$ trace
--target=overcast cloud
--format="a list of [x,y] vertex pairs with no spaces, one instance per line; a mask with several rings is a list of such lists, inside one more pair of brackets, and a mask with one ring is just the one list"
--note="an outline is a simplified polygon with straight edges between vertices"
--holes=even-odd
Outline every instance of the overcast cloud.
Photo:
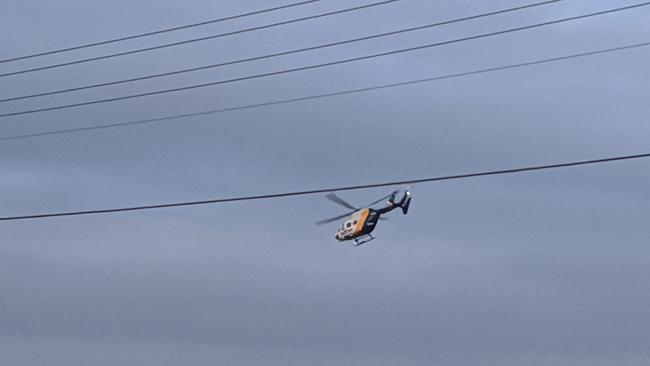
[[[317,228],[313,222],[342,212],[320,196],[116,214],[0,223],[0,363],[4,365],[178,365],[247,364],[320,365],[642,365],[650,361],[650,164],[641,160],[596,166],[412,186],[414,201],[408,217],[395,213],[377,228],[375,242],[356,248],[334,241],[336,224]],[[562,62],[366,93],[115,129],[0,142],[0,216],[138,205],[388,181],[649,152],[650,47]],[[162,116],[369,86],[650,41],[650,8],[639,9],[486,39],[338,66],[172,94],[2,119],[1,136]],[[446,1],[402,0],[390,5],[181,47],[0,79],[0,98],[179,69],[355,37],[520,5],[525,1]],[[0,59],[8,57],[205,20],[286,3],[281,1],[115,1],[81,0],[38,1],[4,0],[0,12]],[[609,0],[567,0],[557,4],[358,44],[131,84],[1,104],[1,113],[210,81],[328,61],[472,35],[635,3]],[[363,1],[329,0],[307,6],[108,46],[1,65],[2,72],[205,35],[367,3]],[[388,193],[387,188],[341,194],[360,205]]]

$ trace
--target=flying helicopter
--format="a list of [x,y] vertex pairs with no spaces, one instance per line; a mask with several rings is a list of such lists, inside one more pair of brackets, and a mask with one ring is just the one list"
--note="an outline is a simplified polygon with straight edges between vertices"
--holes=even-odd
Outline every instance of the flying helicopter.
[[[331,201],[353,211],[334,217],[315,222],[319,226],[346,218],[342,225],[337,231],[335,238],[340,242],[351,240],[355,241],[355,246],[361,245],[375,239],[371,234],[377,224],[378,220],[387,220],[381,216],[399,207],[405,216],[408,212],[412,196],[408,189],[406,189],[400,201],[395,201],[400,190],[395,190],[391,194],[369,204],[363,208],[359,209],[341,198],[332,192],[324,196]],[[371,207],[387,199],[386,207],[376,209]]]

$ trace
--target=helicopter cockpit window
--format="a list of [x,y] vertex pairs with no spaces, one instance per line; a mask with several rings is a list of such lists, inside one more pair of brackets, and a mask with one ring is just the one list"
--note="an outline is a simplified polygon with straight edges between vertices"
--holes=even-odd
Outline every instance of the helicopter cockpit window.
[[346,222],[346,227],[349,228],[350,228],[352,224],[349,222],[347,224]]

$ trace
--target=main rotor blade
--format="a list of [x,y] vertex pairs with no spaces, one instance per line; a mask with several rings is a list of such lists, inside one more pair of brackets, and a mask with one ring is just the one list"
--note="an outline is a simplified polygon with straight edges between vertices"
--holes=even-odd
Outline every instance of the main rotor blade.
[[355,211],[359,209],[355,207],[332,192],[331,192],[325,196],[328,199],[333,202],[350,209]]
[[319,226],[336,221],[346,217],[350,215],[351,213],[352,212],[344,214],[335,217],[318,221],[315,223],[318,227]]
[[366,206],[366,207],[370,207],[387,199],[392,195],[390,194],[389,194],[367,205]]

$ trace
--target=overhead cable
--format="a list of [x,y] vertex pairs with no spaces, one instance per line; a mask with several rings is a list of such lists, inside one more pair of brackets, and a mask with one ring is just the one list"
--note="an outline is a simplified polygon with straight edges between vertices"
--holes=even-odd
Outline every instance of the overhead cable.
[[379,2],[337,10],[299,18],[258,26],[207,36],[169,43],[127,51],[72,61],[9,72],[4,73],[0,73],[0,77],[4,77],[34,72],[101,60],[145,52],[182,45],[193,43],[245,33],[296,23],[360,10],[367,9],[372,7],[384,5],[401,0],[385,0]]
[[393,31],[387,32],[351,39],[291,50],[279,52],[218,63],[168,72],[160,73],[108,82],[99,83],[76,87],[36,93],[25,95],[0,99],[0,103],[59,94],[133,82],[181,74],[203,70],[212,69],[237,64],[267,59],[321,49],[391,36],[416,31],[477,19],[540,6],[558,2],[564,0],[551,0],[520,6],[449,20]]
[[294,103],[346,95],[419,84],[442,80],[462,77],[531,66],[568,60],[578,58],[650,46],[650,42],[635,44],[557,57],[481,69],[464,72],[443,75],[394,83],[378,85],[355,89],[351,89],[334,92],[278,100],[260,103],[242,105],[211,110],[136,120],[99,125],[47,131],[12,136],[0,137],[0,141],[17,140],[21,139],[88,131],[125,127],[172,120],[189,118],[235,111],[259,108],[269,106]]
[[116,208],[76,211],[56,212],[14,216],[0,217],[0,221],[12,221],[59,217],[87,215],[112,213],[147,210],[200,205],[259,200],[287,197],[311,195],[332,192],[357,190],[382,187],[407,185],[453,180],[508,174],[573,167],[578,166],[599,164],[611,162],[646,158],[650,158],[650,153],[628,155],[578,161],[542,165],[538,165],[506,169],[477,172],[427,178],[402,180],[397,181],[316,189],[290,192],[233,197],[194,201],[189,201],[149,205]]
[[189,24],[178,26],[142,33],[100,41],[47,51],[43,51],[26,55],[13,57],[5,59],[1,59],[0,63],[4,63],[33,58],[42,56],[55,54],[92,47],[134,39],[191,28],[211,24],[247,17],[289,8],[296,7],[312,3],[323,1],[324,0],[308,0],[264,9],[225,17]]
[[142,97],[171,93],[226,84],[236,82],[286,74],[301,71],[311,70],[331,66],[344,64],[381,57],[409,52],[472,40],[480,39],[510,33],[571,21],[637,8],[650,5],[650,1],[644,3],[627,6],[581,15],[519,27],[450,40],[390,51],[323,63],[288,69],[210,82],[174,88],[158,90],[147,92],[116,97],[94,100],[83,102],[47,107],[0,114],[0,117],[8,117],[78,107],[97,104],[107,103]]

